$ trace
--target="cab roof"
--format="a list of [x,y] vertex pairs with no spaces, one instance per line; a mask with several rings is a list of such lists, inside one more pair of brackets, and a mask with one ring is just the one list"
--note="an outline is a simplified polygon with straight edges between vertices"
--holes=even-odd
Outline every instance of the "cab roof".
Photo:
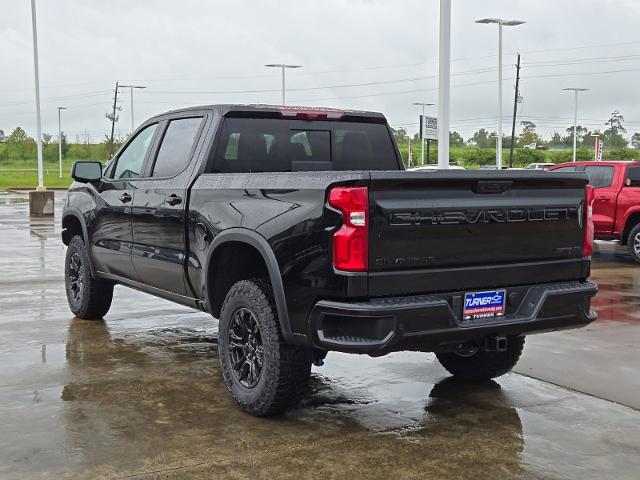
[[367,119],[382,123],[386,121],[385,116],[379,112],[303,106],[285,106],[262,104],[214,104],[208,105],[193,106],[169,111],[156,116],[159,117],[180,113],[184,113],[207,110],[213,110],[226,117],[248,117],[255,116],[268,118],[273,117],[298,118],[304,118],[312,120],[332,120],[352,118],[364,120]]

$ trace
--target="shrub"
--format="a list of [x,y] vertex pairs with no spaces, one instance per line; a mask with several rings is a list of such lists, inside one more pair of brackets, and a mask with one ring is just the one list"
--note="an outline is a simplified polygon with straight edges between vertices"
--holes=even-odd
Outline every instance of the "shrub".
[[[557,164],[571,162],[573,157],[572,150],[557,150],[547,152],[548,158],[550,161]],[[576,153],[576,160],[581,161],[585,161],[592,160],[594,156],[594,152],[592,150],[584,149],[578,149]]]
[[620,149],[614,149],[609,151],[605,150],[603,153],[603,158],[607,160],[631,160],[639,158],[640,156],[638,151],[631,149],[624,148]]
[[[540,151],[532,149],[515,149],[513,156],[513,162],[514,166],[519,167],[524,167],[531,163],[542,163],[546,161],[546,157],[544,153]],[[508,163],[508,156],[507,161]]]
[[457,163],[467,167],[495,164],[496,153],[494,149],[469,148],[459,153],[460,157],[456,159]]

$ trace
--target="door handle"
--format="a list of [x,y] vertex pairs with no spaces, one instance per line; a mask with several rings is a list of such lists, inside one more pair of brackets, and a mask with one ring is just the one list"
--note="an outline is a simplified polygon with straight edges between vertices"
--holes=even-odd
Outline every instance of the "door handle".
[[127,193],[123,193],[119,198],[120,201],[124,203],[127,203],[131,201],[132,199],[131,195]]
[[172,194],[165,198],[166,203],[167,203],[172,206],[178,205],[182,203],[182,198],[175,194]]

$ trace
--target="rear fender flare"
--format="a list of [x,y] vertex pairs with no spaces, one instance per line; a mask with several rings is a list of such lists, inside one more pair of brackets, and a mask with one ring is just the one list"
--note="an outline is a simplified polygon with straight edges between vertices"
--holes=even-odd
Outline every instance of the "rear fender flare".
[[[212,263],[212,258],[217,248],[228,242],[238,242],[248,244],[257,250],[262,257],[266,265],[272,287],[275,302],[282,334],[285,340],[289,343],[301,343],[295,338],[299,336],[292,333],[289,318],[283,284],[280,269],[273,251],[266,239],[255,231],[243,228],[231,228],[222,231],[215,237],[209,248],[205,269],[205,279],[209,279],[209,269]],[[205,292],[207,305],[211,305],[211,299],[209,297],[209,288],[205,288]]]

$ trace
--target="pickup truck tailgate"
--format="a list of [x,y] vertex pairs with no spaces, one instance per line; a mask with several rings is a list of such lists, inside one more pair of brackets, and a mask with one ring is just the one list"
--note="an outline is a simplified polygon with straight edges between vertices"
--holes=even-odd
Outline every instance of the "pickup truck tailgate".
[[583,216],[586,178],[580,174],[552,174],[548,172],[510,172],[434,171],[430,172],[372,172],[369,190],[370,219],[369,273],[416,270],[453,270],[461,268],[581,258],[584,233]]

